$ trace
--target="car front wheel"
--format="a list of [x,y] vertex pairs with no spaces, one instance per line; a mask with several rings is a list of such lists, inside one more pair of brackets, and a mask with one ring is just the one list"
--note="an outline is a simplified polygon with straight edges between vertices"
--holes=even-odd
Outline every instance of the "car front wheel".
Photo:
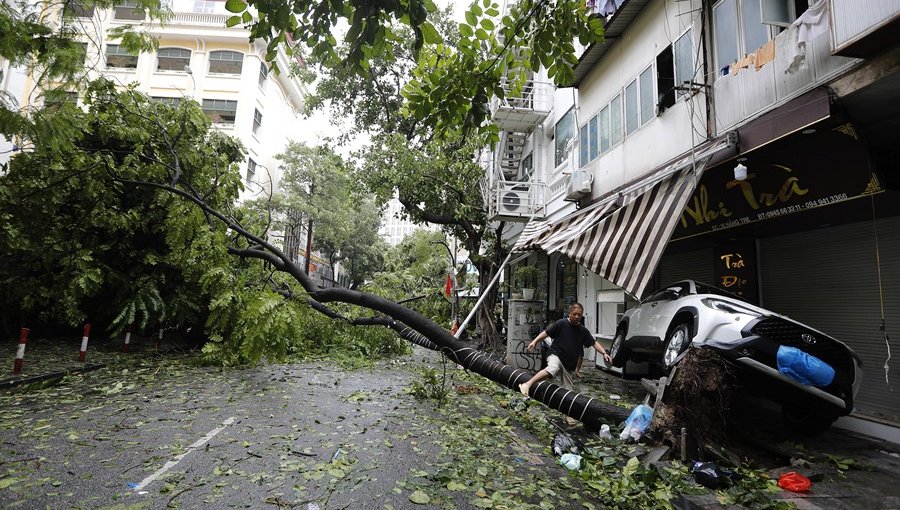
[[664,350],[662,359],[665,370],[668,371],[674,364],[679,355],[690,345],[690,326],[686,323],[681,323],[672,328],[666,338],[666,345]]
[[619,328],[614,338],[609,350],[612,366],[619,368],[624,366],[628,357],[628,353],[624,343],[625,331]]

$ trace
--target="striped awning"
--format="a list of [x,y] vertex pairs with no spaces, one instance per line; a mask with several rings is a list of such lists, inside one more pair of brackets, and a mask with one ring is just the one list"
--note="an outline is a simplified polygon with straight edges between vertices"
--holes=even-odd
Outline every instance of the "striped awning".
[[694,167],[687,167],[642,190],[636,190],[631,196],[626,198],[626,203],[555,250],[570,257],[583,266],[608,280],[636,297],[642,296],[687,202],[690,198],[705,166],[705,159]]
[[541,221],[528,223],[512,249],[516,251],[540,249],[548,253],[563,253],[638,298],[642,295],[682,212],[706,166],[713,154],[730,146],[732,142],[723,138],[703,145],[693,153],[608,193],[590,205],[554,222]]

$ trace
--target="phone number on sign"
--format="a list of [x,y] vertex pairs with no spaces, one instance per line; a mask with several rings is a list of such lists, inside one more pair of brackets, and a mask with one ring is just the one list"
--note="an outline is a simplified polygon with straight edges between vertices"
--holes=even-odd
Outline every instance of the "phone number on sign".
[[758,219],[766,219],[792,213],[801,211],[805,209],[810,209],[837,202],[849,199],[847,193],[842,193],[827,197],[809,201],[801,205],[796,205],[788,206],[760,213],[757,215]]

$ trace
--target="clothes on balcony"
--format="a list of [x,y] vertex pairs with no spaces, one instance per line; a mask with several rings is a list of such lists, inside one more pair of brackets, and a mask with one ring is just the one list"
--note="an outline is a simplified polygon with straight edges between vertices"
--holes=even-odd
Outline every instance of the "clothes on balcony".
[[829,27],[827,4],[827,0],[820,0],[811,6],[801,15],[792,24],[798,27],[798,44],[803,44],[820,36],[828,33]]
[[773,61],[775,58],[775,39],[772,39],[760,48],[759,48],[755,54],[755,69],[758,71],[766,64]]

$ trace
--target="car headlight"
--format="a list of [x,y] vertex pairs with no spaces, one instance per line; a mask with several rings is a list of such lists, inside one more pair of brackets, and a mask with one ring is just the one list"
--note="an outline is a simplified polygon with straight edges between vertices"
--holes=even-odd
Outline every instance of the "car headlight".
[[749,315],[755,317],[760,317],[763,315],[757,311],[733,302],[714,298],[702,298],[701,301],[706,307],[728,313]]

